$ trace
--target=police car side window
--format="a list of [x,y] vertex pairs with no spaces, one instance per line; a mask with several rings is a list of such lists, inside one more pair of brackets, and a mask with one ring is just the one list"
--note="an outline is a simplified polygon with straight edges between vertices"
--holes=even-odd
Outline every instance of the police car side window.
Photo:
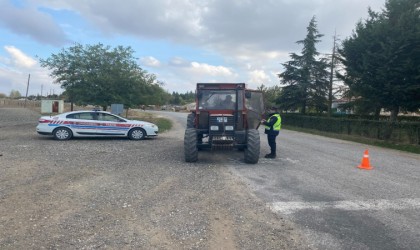
[[84,118],[83,118],[81,113],[73,113],[75,114],[70,114],[66,116],[66,118],[71,119],[86,119]]
[[88,114],[92,117],[89,119],[95,120],[99,120],[99,115],[101,114],[95,112]]
[[117,122],[120,120],[116,117],[108,114],[102,114],[99,118],[100,120],[107,121],[112,121]]
[[89,120],[95,120],[95,116],[94,118],[93,114],[89,113],[81,113],[78,115],[80,115],[78,119]]
[[94,119],[90,113],[73,113],[75,114],[70,114],[65,117],[68,119],[77,119],[88,120],[92,120]]

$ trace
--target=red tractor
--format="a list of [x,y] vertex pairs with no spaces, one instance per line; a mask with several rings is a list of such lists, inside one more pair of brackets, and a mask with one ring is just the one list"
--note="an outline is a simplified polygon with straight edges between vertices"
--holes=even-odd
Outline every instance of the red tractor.
[[258,162],[260,151],[260,138],[258,128],[264,109],[264,105],[261,91],[249,90],[244,83],[198,83],[196,91],[196,108],[188,115],[187,122],[187,126],[184,137],[184,144],[185,158],[186,162],[196,162],[198,159],[198,151],[202,149],[236,149],[244,151],[245,162],[254,164]]

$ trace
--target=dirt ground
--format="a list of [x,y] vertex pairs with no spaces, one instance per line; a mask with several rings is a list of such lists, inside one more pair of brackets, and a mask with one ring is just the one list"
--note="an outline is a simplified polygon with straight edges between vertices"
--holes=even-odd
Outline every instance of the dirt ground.
[[28,109],[0,108],[0,249],[281,249],[308,249],[293,224],[282,217],[271,212],[264,204],[256,198],[245,184],[223,166],[224,154],[217,155],[210,161],[188,164],[183,161],[183,128],[177,123],[170,132],[160,134],[158,138],[139,141],[131,141],[127,139],[77,139],[66,141],[56,141],[49,137],[36,134],[35,128],[39,114]]

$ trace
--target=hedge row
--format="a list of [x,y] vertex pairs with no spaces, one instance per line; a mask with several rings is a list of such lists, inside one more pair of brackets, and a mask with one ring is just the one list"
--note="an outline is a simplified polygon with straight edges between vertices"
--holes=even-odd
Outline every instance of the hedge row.
[[389,141],[394,143],[403,144],[411,144],[420,145],[420,122],[398,122],[392,123],[385,121],[377,121],[361,119],[331,118],[315,116],[310,116],[295,114],[282,114],[282,124],[291,126],[317,130],[326,132],[356,136]]

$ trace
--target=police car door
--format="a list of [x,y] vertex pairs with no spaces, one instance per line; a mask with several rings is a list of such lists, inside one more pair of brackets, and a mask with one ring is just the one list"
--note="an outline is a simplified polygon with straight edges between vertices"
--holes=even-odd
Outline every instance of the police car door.
[[90,112],[82,112],[78,113],[75,113],[71,114],[66,117],[67,122],[70,124],[70,128],[72,129],[73,133],[75,133],[79,135],[95,135],[96,133],[96,123],[95,119]]
[[98,114],[98,118],[97,125],[98,123],[97,131],[98,135],[108,135],[112,136],[125,135],[126,131],[128,130],[127,126],[125,126],[126,121],[118,117],[111,114],[104,113],[100,113]]

